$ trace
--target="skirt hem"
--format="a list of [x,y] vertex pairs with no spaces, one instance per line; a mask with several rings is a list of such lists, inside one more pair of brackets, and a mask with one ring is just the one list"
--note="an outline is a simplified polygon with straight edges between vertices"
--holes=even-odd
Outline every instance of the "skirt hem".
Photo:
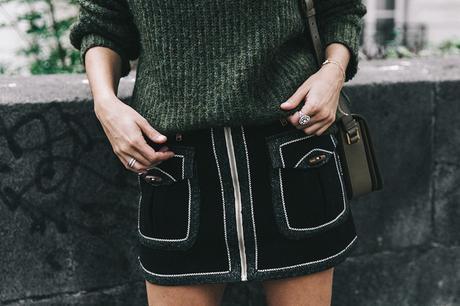
[[340,252],[325,259],[310,264],[306,263],[284,268],[263,269],[250,273],[246,281],[242,281],[238,269],[227,272],[217,272],[213,275],[199,275],[199,273],[190,273],[190,275],[162,275],[154,275],[143,267],[139,258],[140,269],[145,280],[151,283],[159,285],[186,285],[207,284],[230,283],[236,283],[258,281],[272,280],[300,276],[311,274],[323,271],[336,266],[343,262],[356,248],[358,236],[355,236],[351,242]]

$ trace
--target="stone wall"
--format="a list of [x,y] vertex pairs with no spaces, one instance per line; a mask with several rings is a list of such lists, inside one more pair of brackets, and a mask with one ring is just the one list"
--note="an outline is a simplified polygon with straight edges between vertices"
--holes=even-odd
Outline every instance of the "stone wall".
[[[114,154],[93,111],[89,87],[84,75],[55,75],[21,78],[0,78],[0,301],[2,305],[146,305],[145,288],[136,259],[137,191],[135,175],[124,169]],[[460,58],[445,58],[362,62],[357,76],[345,86],[352,101],[352,109],[368,118],[385,182],[385,189],[355,200],[352,207],[360,239],[355,253],[335,270],[333,304],[343,306],[460,305],[460,156]],[[223,305],[266,305],[260,283],[250,282],[227,286]],[[119,97],[129,99],[134,79],[132,74],[122,79]]]

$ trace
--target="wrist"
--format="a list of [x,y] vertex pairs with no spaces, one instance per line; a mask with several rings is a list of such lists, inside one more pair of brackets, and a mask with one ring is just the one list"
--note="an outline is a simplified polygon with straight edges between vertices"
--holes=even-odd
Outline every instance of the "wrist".
[[113,108],[113,106],[119,102],[119,100],[115,93],[111,93],[109,92],[104,94],[100,94],[93,96],[94,106],[94,111],[97,113],[103,112],[105,111]]
[[327,65],[322,65],[319,70],[327,74],[330,79],[331,77],[338,83],[340,83],[340,85],[343,85],[345,80],[344,76],[342,72],[336,65],[329,64]]
[[321,67],[328,66],[335,66],[340,72],[341,78],[342,78],[344,82],[346,78],[346,74],[344,66],[340,61],[332,59],[327,58],[321,65]]

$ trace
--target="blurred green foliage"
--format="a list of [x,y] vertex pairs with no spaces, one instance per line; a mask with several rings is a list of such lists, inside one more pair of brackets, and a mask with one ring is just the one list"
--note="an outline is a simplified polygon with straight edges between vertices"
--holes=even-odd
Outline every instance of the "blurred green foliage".
[[453,53],[460,54],[460,39],[455,39],[451,40],[448,40],[442,43],[439,48],[440,48],[441,51],[447,53]]
[[404,41],[404,30],[401,26],[386,29],[385,33],[376,32],[374,39],[378,42],[378,52],[371,55],[366,55],[368,59],[380,59],[403,58],[411,58],[421,56],[436,56],[456,54],[460,54],[460,39],[456,38],[446,40],[440,43],[436,44],[426,41],[425,35],[422,31],[426,31],[426,25],[422,24],[410,24],[406,25],[409,29],[407,36],[413,36],[408,38],[410,43]]
[[449,39],[451,40],[446,40],[436,45],[430,44],[420,50],[415,51],[410,49],[403,45],[390,45],[385,48],[382,58],[411,58],[421,56],[431,56],[454,55],[460,55],[460,39]]
[[[67,73],[82,72],[83,68],[79,60],[79,52],[68,43],[68,30],[76,18],[75,14],[67,17],[58,18],[57,7],[62,12],[69,10],[77,5],[77,0],[0,0],[0,5],[13,2],[21,6],[21,13],[15,15],[15,19],[8,24],[2,24],[1,26],[15,27],[18,33],[23,32],[24,23],[26,26],[24,38],[26,45],[17,52],[31,59],[29,69],[30,73],[35,74]],[[0,68],[0,74],[6,70],[4,66]],[[19,25],[22,25],[21,30]]]

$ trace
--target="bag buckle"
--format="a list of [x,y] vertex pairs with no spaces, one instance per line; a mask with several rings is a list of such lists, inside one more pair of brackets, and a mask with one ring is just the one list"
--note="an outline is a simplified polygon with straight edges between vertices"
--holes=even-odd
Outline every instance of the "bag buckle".
[[[359,141],[360,140],[360,136],[358,127],[355,126],[351,131],[347,131],[346,133],[347,139],[347,143],[350,145]],[[350,135],[352,132],[353,134],[350,137]]]

